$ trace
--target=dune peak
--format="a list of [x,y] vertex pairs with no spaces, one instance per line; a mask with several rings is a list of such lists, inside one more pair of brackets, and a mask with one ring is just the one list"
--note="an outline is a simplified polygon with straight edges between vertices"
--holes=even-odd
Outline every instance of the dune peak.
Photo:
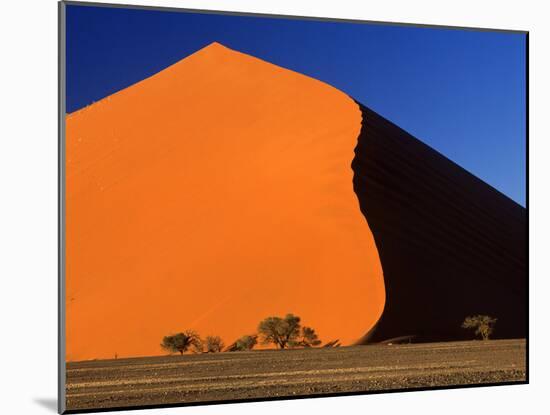
[[[254,333],[260,320],[268,316],[295,313],[325,341],[338,338],[343,345],[352,344],[366,334],[378,320],[384,305],[383,273],[373,236],[357,205],[351,164],[361,127],[361,114],[356,103],[342,92],[322,82],[214,42],[177,63],[86,109],[84,116],[67,118],[67,322],[67,356],[69,360],[160,354],[159,338],[190,328],[204,335],[217,334],[228,344],[248,333]],[[187,306],[181,313],[182,294]]]
[[219,48],[225,49],[229,49],[228,47],[219,42],[215,41],[204,47],[206,48],[221,49]]
[[226,53],[231,52],[236,53],[238,52],[216,41],[215,41],[211,43],[198,50],[192,54],[181,60],[184,60],[188,57],[195,56],[193,55],[200,54],[205,54],[203,53],[214,54]]

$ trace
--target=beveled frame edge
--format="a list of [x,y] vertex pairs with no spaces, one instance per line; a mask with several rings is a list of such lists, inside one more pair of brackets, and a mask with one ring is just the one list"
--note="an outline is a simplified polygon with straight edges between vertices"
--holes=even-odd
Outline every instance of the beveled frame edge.
[[66,102],[66,3],[62,1],[58,3],[58,388],[57,405],[58,413],[61,414],[66,411],[66,362],[65,303],[65,185],[65,124]]
[[383,21],[343,18],[335,18],[319,16],[312,16],[294,15],[263,13],[235,11],[207,9],[200,9],[177,7],[139,5],[110,3],[81,1],[75,0],[62,0],[66,5],[95,7],[118,8],[140,10],[149,10],[171,12],[180,12],[210,14],[251,17],[274,18],[281,18],[295,20],[299,20],[350,23],[392,26],[411,27],[420,27],[438,29],[453,29],[471,31],[479,31],[509,33],[527,34],[529,30],[513,29],[504,29],[481,27],[458,26],[414,23],[408,23],[389,21]]

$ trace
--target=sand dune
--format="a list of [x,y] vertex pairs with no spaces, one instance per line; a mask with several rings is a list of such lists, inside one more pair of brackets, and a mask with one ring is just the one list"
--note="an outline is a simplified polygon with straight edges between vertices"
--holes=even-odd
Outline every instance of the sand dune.
[[159,344],[163,335],[193,328],[203,335],[218,334],[228,343],[242,335],[254,332],[261,318],[293,312],[318,331],[321,340],[339,339],[344,344],[352,344],[372,328],[382,312],[385,297],[382,270],[375,243],[354,192],[351,164],[361,127],[361,112],[354,101],[341,92],[321,82],[221,46],[214,43],[153,76],[81,110],[67,116],[66,161],[67,360],[161,354]]
[[376,327],[364,340],[375,342],[401,336],[413,336],[413,342],[471,339],[472,333],[461,328],[461,323],[467,315],[486,314],[498,318],[493,338],[521,338],[527,335],[527,287],[526,210],[521,206],[373,111],[360,104],[363,117],[363,125],[353,163],[355,188],[363,212],[374,235],[384,271],[386,302],[384,312]]

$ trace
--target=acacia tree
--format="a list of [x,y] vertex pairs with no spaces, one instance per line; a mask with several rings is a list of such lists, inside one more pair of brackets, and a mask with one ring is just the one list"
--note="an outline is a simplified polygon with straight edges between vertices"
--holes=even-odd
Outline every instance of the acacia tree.
[[308,327],[304,326],[302,328],[298,338],[295,340],[288,343],[292,347],[313,347],[321,345],[321,341],[313,328]]
[[202,344],[201,340],[199,336],[196,332],[189,330],[187,331],[164,337],[161,346],[163,349],[173,353],[179,352],[182,356],[185,351],[186,353],[191,347],[196,351],[202,350]]
[[206,352],[208,353],[212,353],[221,352],[224,347],[224,343],[220,337],[218,336],[207,336],[205,340],[205,344]]
[[481,336],[482,340],[489,340],[490,335],[493,333],[497,318],[493,318],[489,316],[485,315],[474,315],[466,318],[462,324],[462,328],[467,329],[475,329],[475,334]]
[[300,334],[300,317],[288,313],[284,318],[276,317],[269,317],[260,322],[258,329],[263,344],[267,344],[271,343],[275,344],[278,348],[283,349],[290,345],[297,340]]

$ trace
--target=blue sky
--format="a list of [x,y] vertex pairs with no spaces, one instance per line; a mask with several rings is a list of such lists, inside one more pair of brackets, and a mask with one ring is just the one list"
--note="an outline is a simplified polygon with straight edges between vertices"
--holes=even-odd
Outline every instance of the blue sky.
[[526,110],[525,34],[515,33],[459,30],[243,16],[233,16],[69,5],[67,11],[67,112],[72,112],[139,81],[161,70],[214,41],[238,50],[329,83],[403,128],[525,207]]

